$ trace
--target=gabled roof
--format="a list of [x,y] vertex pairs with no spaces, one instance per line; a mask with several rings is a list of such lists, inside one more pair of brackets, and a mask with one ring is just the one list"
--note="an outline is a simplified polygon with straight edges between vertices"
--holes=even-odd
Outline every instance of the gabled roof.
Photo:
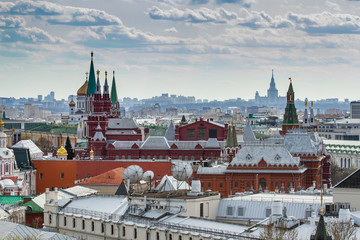
[[360,168],[359,168],[353,172],[349,175],[343,179],[332,188],[356,188],[360,189]]
[[205,148],[220,148],[220,147],[219,143],[216,138],[209,138],[205,145]]
[[244,165],[249,166],[258,165],[262,159],[268,164],[279,166],[285,166],[283,165],[292,166],[299,166],[300,162],[300,158],[292,156],[290,152],[287,149],[284,144],[273,144],[258,142],[260,143],[256,143],[252,143],[244,144],[233,159],[231,163],[232,166],[237,165],[235,166]]
[[161,136],[151,136],[146,139],[146,141],[139,147],[142,149],[170,149],[169,143],[168,142],[166,138]]
[[179,181],[177,180],[172,176],[165,175],[162,179],[161,181],[155,189],[161,192],[173,191],[182,189],[185,190],[189,190],[190,188],[189,184],[187,182],[183,181]]
[[78,183],[78,185],[82,185],[103,186],[119,186],[121,183],[123,179],[123,173],[125,169],[121,167],[119,168],[113,169],[111,170],[96,176],[90,178],[82,182]]

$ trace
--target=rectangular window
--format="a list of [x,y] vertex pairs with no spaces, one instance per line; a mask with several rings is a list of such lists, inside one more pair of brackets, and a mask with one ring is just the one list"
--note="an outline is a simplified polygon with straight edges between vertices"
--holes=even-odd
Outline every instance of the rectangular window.
[[221,183],[219,184],[220,188],[223,188],[223,183]]
[[95,229],[95,225],[93,221],[92,223],[92,231],[96,230]]
[[227,209],[227,215],[233,215],[233,207],[232,206],[228,206]]
[[53,215],[49,214],[49,224],[52,224],[52,216]]
[[235,182],[235,188],[238,188],[238,182]]
[[211,183],[208,183],[208,188],[212,187],[211,186]]
[[76,220],[77,219],[73,218],[73,228],[77,227],[76,226]]
[[134,239],[137,239],[137,229],[134,229]]
[[104,233],[105,229],[105,226],[103,222],[101,225],[101,233]]
[[61,173],[61,179],[65,178],[64,177],[64,173]]
[[187,132],[187,138],[190,139],[194,139],[195,137],[195,130],[193,129],[188,129]]
[[43,173],[40,173],[39,176],[40,179],[44,178],[43,177]]
[[84,231],[85,227],[85,220],[82,220],[82,228]]
[[199,128],[198,131],[198,139],[206,139],[206,128]]
[[115,234],[114,233],[114,225],[111,225],[111,235]]
[[123,238],[126,234],[126,228],[124,226],[122,229],[122,232]]
[[271,209],[269,208],[267,209],[266,210],[266,217],[269,217],[271,214]]
[[68,225],[67,224],[67,220],[65,216],[63,220],[64,220],[64,226]]
[[217,138],[217,129],[209,129],[209,138]]
[[242,207],[238,207],[238,216],[244,216],[244,208]]

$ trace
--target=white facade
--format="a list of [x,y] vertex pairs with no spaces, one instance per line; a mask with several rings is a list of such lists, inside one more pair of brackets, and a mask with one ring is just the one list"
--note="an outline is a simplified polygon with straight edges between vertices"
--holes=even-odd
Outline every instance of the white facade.
[[360,141],[356,141],[334,140],[324,140],[324,145],[326,149],[326,150],[331,156],[332,161],[336,164],[342,169],[360,168]]

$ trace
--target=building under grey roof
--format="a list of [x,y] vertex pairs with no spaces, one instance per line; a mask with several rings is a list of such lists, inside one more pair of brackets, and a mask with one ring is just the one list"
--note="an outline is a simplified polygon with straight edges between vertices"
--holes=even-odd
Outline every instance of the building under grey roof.
[[137,129],[141,128],[139,126],[134,119],[126,118],[119,119],[117,118],[110,118],[108,124],[108,129]]
[[323,149],[323,143],[319,136],[317,132],[308,132],[304,130],[298,129],[292,131],[287,133],[284,137],[284,142],[286,147],[290,152],[292,154],[301,154],[314,155],[316,156],[322,153]]

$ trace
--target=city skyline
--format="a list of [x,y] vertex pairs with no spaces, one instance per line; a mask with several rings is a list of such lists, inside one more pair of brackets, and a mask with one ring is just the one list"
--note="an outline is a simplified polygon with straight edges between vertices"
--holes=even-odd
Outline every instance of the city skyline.
[[198,99],[221,100],[237,98],[253,99],[256,91],[265,96],[270,83],[272,68],[279,95],[285,96],[289,83],[287,78],[292,77],[296,98],[315,100],[329,98],[358,100],[356,92],[349,90],[349,86],[356,86],[356,79],[359,75],[360,56],[359,49],[360,18],[357,14],[360,9],[360,1],[304,1],[295,3],[284,0],[267,1],[263,0],[174,0],[152,1],[148,0],[122,1],[109,0],[104,4],[94,0],[82,1],[59,0],[45,1],[12,1],[0,2],[0,56],[3,68],[0,74],[0,82],[7,85],[7,91],[2,93],[2,97],[34,97],[55,91],[57,100],[75,94],[85,80],[85,72],[89,72],[90,52],[93,51],[95,68],[100,70],[101,81],[103,85],[105,70],[111,79],[114,69],[118,88],[118,96],[145,99],[165,93],[188,96],[194,96]]

